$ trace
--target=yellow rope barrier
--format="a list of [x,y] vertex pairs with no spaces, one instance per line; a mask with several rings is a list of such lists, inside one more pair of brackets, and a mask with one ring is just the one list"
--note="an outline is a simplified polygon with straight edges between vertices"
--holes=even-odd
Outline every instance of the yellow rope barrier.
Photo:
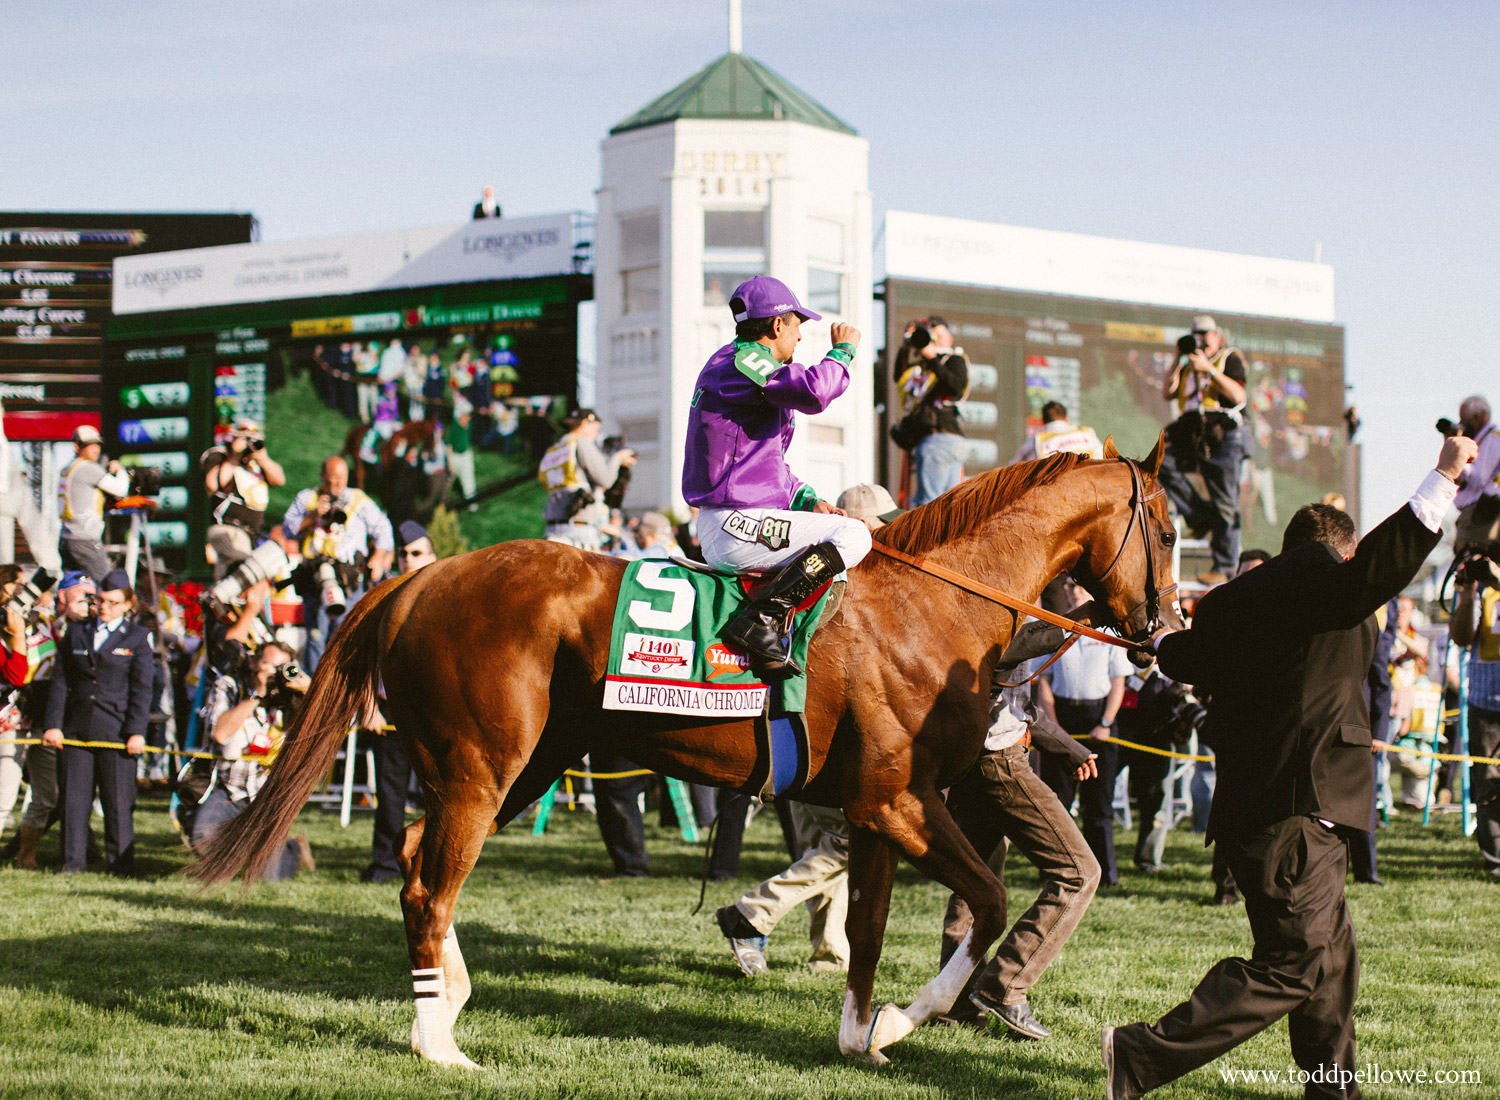
[[1175,759],[1190,760],[1198,762],[1211,762],[1216,758],[1208,755],[1199,755],[1176,752],[1121,739],[1112,735],[1106,738],[1095,738],[1088,734],[1082,735],[1070,735],[1076,740],[1101,740],[1151,754],[1163,756]]
[[601,773],[571,769],[567,769],[563,775],[576,778],[605,779],[620,779],[655,774],[649,769],[638,769],[629,771],[610,773]]
[[[1100,739],[1084,733],[1083,735],[1070,735],[1076,740],[1103,740],[1139,751],[1176,759],[1209,762],[1216,759],[1212,756],[1181,753],[1145,745],[1112,736]],[[1436,760],[1500,766],[1500,759],[1489,757],[1454,754],[1438,753],[1415,749],[1399,748],[1393,745],[1388,745],[1385,751],[1398,754],[1429,757]]]
[[[145,746],[142,752],[201,759],[218,759],[213,753],[176,749],[167,749]],[[70,747],[77,747],[93,749],[112,749],[124,751],[125,747],[123,743],[115,742],[95,742],[64,739],[62,745]],[[40,738],[0,738],[0,744],[31,745],[42,745]]]
[[1385,751],[1402,755],[1424,756],[1441,761],[1452,761],[1486,765],[1500,765],[1500,759],[1488,757],[1453,754],[1439,753],[1416,749],[1400,748],[1393,745],[1388,745]]

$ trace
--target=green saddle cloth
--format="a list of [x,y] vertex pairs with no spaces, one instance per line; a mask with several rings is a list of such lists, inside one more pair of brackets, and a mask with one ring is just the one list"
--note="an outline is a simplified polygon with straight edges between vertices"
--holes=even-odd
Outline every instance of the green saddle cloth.
[[[719,641],[719,633],[745,602],[743,578],[665,559],[644,559],[630,563],[623,578],[614,618],[603,706],[607,709],[744,719],[766,712],[770,691],[751,671],[748,658]],[[790,655],[804,669],[809,644],[828,602],[827,588],[794,615]],[[799,713],[805,709],[806,678],[803,674],[779,683],[780,710]]]

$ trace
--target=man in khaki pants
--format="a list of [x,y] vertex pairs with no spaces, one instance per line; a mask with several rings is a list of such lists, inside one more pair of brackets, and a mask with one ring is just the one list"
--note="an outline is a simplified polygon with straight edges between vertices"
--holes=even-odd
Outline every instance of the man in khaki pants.
[[737,964],[746,975],[753,977],[769,970],[764,954],[766,939],[779,921],[798,905],[805,903],[809,911],[811,950],[807,966],[814,971],[848,970],[849,946],[845,931],[848,900],[848,821],[840,811],[793,801],[790,808],[799,841],[804,845],[804,855],[780,874],[755,886],[734,904],[720,908],[715,915]]

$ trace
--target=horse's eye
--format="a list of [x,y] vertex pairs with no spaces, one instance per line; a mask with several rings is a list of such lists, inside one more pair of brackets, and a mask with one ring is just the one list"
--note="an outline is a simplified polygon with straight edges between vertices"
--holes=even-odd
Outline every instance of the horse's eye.
[[1177,539],[1176,531],[1168,530],[1160,533],[1160,538],[1163,545],[1169,549],[1174,546]]

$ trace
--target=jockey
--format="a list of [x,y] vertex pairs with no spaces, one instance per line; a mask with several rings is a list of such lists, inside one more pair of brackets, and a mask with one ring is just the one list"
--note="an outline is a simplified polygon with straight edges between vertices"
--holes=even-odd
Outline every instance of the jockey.
[[791,362],[803,320],[820,320],[777,279],[759,275],[738,286],[729,304],[736,322],[736,339],[712,355],[698,377],[690,411],[682,487],[686,501],[700,509],[697,528],[706,563],[733,571],[776,570],[764,588],[723,631],[723,640],[748,655],[756,672],[769,679],[801,674],[780,635],[788,615],[821,585],[861,560],[871,549],[871,535],[865,524],[823,500],[788,469],[784,455],[795,430],[795,410],[812,415],[824,410],[850,385],[849,367],[861,334],[851,325],[835,322],[830,330],[835,345],[824,359],[810,367]]

